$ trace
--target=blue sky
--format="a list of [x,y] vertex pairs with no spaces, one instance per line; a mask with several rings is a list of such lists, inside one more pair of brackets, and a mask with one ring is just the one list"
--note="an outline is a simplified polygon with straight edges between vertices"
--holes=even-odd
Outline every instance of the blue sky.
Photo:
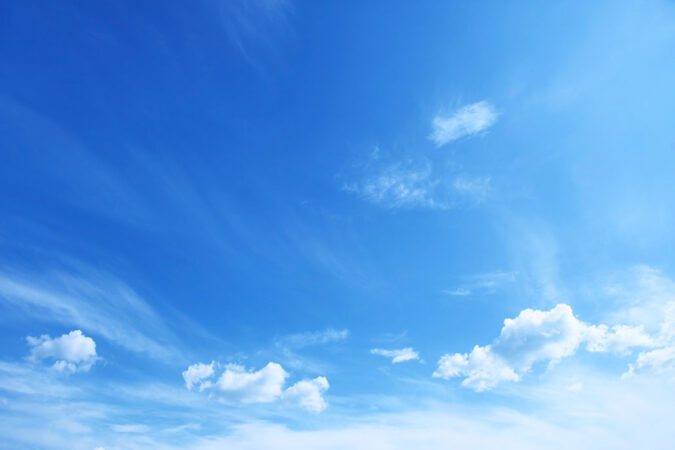
[[675,207],[675,90],[675,5],[667,1],[370,2],[236,1],[183,2],[3,2],[0,13],[0,448],[132,449],[137,448],[287,449],[669,448],[675,411]]

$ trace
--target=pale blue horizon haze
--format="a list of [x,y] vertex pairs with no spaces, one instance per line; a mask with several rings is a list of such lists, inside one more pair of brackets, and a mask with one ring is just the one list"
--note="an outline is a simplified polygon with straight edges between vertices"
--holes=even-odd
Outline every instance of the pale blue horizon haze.
[[427,1],[313,2],[300,0],[101,2],[3,1],[0,12],[0,448],[15,449],[487,449],[667,449],[673,447],[675,410],[675,10],[673,1]]

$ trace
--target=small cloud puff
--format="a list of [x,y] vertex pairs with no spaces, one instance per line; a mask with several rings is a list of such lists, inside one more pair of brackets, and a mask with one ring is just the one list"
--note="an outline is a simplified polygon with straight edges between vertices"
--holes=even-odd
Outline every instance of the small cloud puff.
[[299,381],[285,390],[283,388],[289,375],[279,363],[270,362],[260,370],[250,370],[240,365],[234,364],[227,364],[222,374],[215,382],[210,380],[214,375],[214,361],[210,364],[197,363],[190,366],[182,373],[188,390],[198,385],[199,391],[208,389],[217,394],[225,401],[239,403],[271,403],[281,399],[312,412],[322,412],[327,406],[322,394],[330,387],[325,377]]
[[492,126],[496,121],[498,114],[492,105],[485,101],[475,103],[465,106],[448,116],[437,115],[433,120],[433,130],[429,138],[439,147],[462,137],[476,134]]
[[188,390],[191,390],[193,386],[198,384],[200,392],[211,383],[202,380],[210,378],[214,373],[214,363],[213,361],[209,364],[198,363],[188,367],[182,374],[185,383]]
[[326,409],[327,405],[322,395],[329,387],[329,383],[325,377],[321,376],[310,380],[303,380],[296,383],[287,389],[283,394],[283,398],[291,403],[296,404],[302,408],[312,412],[318,413]]
[[414,351],[412,347],[407,347],[402,349],[389,350],[381,349],[371,349],[371,354],[383,356],[388,358],[392,358],[392,363],[399,363],[412,360],[419,360],[419,355],[417,351]]
[[43,335],[37,338],[30,336],[26,338],[28,344],[31,348],[31,353],[29,358],[35,361],[39,360],[50,359],[55,361],[52,367],[57,371],[66,372],[87,372],[98,359],[96,352],[96,345],[93,339],[84,335],[81,330],[74,330],[57,338],[51,338],[47,335]]

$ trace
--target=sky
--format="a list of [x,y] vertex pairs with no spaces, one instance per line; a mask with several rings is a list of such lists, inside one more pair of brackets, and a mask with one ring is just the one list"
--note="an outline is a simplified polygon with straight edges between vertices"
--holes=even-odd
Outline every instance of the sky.
[[0,449],[371,449],[667,449],[675,438],[675,146],[675,4],[670,1],[333,1],[272,0],[108,2],[12,0],[0,4]]

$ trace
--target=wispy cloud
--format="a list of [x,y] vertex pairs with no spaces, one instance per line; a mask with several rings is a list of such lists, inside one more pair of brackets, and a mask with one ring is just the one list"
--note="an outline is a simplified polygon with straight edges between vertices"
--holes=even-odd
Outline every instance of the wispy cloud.
[[312,332],[299,333],[286,336],[282,338],[278,339],[277,343],[296,348],[300,348],[315,345],[328,344],[328,343],[345,341],[349,336],[349,330],[345,329],[338,330],[332,328],[328,328],[324,330]]
[[455,177],[452,183],[452,186],[457,193],[467,197],[477,203],[484,201],[489,195],[491,191],[491,177],[473,177],[466,175],[460,175]]
[[0,301],[21,309],[27,315],[48,321],[76,327],[101,336],[128,350],[144,353],[155,358],[167,360],[180,355],[179,351],[169,343],[176,339],[150,306],[135,292],[123,282],[109,275],[81,267],[67,271],[54,271],[40,274],[20,272],[0,272]]
[[345,190],[355,193],[365,200],[389,208],[443,208],[448,207],[440,199],[437,191],[442,182],[433,176],[432,169],[432,164],[428,161],[415,162],[408,160],[381,167],[373,174],[368,174],[363,181],[344,185]]
[[467,296],[477,292],[486,292],[491,293],[495,291],[500,287],[506,284],[514,282],[518,273],[509,271],[494,271],[469,277],[466,281],[456,288],[448,289],[443,292],[449,295],[456,296]]
[[392,359],[392,363],[394,364],[412,360],[419,360],[419,354],[416,350],[415,352],[412,347],[406,347],[406,348],[390,350],[375,348],[377,349],[371,349],[371,354],[383,356]]
[[139,424],[116,424],[111,427],[113,431],[120,433],[146,433],[151,430],[147,425]]
[[496,122],[498,114],[492,105],[485,101],[481,101],[473,104],[467,105],[457,110],[449,115],[437,115],[432,121],[433,130],[429,138],[439,147],[465,136],[469,136],[474,135],[486,130]]
[[223,26],[231,42],[247,61],[255,66],[258,65],[261,50],[269,50],[278,39],[279,35],[287,28],[289,16],[292,10],[292,3],[288,0],[235,0],[219,4]]

